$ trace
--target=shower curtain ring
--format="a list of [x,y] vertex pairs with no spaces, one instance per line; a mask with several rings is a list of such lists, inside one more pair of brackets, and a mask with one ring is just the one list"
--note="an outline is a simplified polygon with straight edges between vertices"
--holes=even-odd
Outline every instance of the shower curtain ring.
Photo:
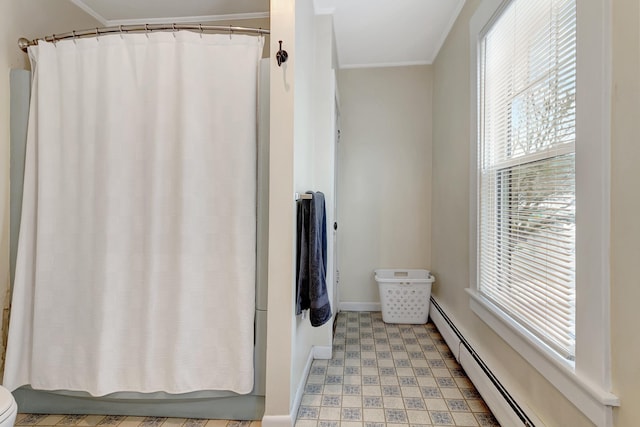
[[96,26],[95,31],[95,33],[96,41],[99,42],[99,30]]
[[229,39],[233,38],[232,37],[232,27],[230,24],[229,29]]
[[149,37],[149,29],[148,24],[145,24],[145,34],[148,39]]
[[75,30],[72,30],[73,41],[75,45],[76,43],[77,45],[76,41],[77,39],[77,35]]
[[120,38],[123,39],[123,26],[121,25],[119,25]]
[[55,46],[57,41],[56,39],[56,35],[54,34],[52,34],[52,42]]
[[176,38],[176,34],[177,28],[176,30],[176,25],[174,22],[172,25],[173,31],[173,35],[174,39]]
[[200,34],[200,38],[202,38],[203,32],[202,24],[199,24]]

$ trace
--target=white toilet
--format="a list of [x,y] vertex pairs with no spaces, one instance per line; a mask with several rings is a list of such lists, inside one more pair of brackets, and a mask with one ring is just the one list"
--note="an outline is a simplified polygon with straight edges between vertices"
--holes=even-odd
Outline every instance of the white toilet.
[[16,416],[18,411],[17,404],[12,394],[4,387],[0,386],[0,427],[13,427],[15,423]]

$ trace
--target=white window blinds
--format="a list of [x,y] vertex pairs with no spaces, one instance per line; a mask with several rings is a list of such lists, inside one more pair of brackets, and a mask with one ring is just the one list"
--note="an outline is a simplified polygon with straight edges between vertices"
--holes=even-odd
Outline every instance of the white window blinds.
[[576,0],[513,0],[502,11],[482,36],[480,47],[479,151],[478,284],[479,292],[498,306],[513,319],[568,360],[574,360],[575,336],[575,95],[576,69]]

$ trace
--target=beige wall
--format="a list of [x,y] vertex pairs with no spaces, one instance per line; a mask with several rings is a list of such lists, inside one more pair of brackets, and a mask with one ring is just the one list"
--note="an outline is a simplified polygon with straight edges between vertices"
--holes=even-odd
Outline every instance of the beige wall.
[[[99,25],[94,19],[73,5],[67,0],[49,0],[45,1],[31,0],[2,0],[0,4],[0,307],[4,307],[8,302],[5,297],[9,287],[9,152],[10,145],[9,134],[9,102],[10,98],[9,85],[9,74],[11,68],[28,68],[28,56],[17,47],[17,38],[24,37],[30,39],[80,28],[90,28]],[[6,322],[2,322],[3,333],[6,326]],[[4,355],[4,343],[0,351]]]
[[614,411],[615,427],[630,427],[638,425],[640,418],[640,335],[637,328],[640,323],[640,289],[638,263],[640,259],[640,192],[638,188],[640,184],[640,64],[640,3],[636,0],[614,0],[613,5],[613,65],[612,122],[611,245],[611,293],[613,392],[621,398],[621,407]]
[[[294,187],[296,192],[303,193],[309,190],[324,192],[327,224],[327,273],[326,277],[328,294],[332,296],[333,266],[333,237],[330,226],[333,222],[333,197],[334,159],[332,154],[334,145],[333,128],[333,108],[334,102],[333,73],[331,67],[332,45],[332,18],[328,16],[314,16],[312,0],[296,1],[296,65],[297,75],[303,77],[296,80],[294,122]],[[292,370],[293,387],[299,387],[305,380],[304,371],[313,347],[324,347],[326,353],[331,351],[332,339],[332,320],[319,327],[312,327],[307,312],[295,318],[294,356]]]
[[[295,61],[294,57],[281,68],[271,60],[270,79],[270,167],[269,219],[268,315],[265,417],[270,417],[274,419],[264,425],[285,425],[289,420],[290,407],[293,396],[292,388],[293,322],[294,311],[292,286],[294,278],[292,265],[294,245],[293,225],[295,220],[292,199],[293,188],[294,118]],[[295,4],[287,0],[271,0],[270,6],[271,26],[271,51],[277,51],[277,40],[287,40],[285,47],[291,55],[295,50]]]
[[[465,335],[478,346],[479,353],[506,384],[508,389],[518,395],[520,403],[528,407],[548,426],[591,426],[587,419],[472,313],[464,289],[469,283],[469,120],[470,91],[469,72],[469,19],[480,2],[473,0],[467,2],[452,31],[434,63],[433,205],[433,268],[438,277],[433,293],[454,318]],[[635,427],[640,417],[640,387],[640,366],[637,361],[640,350],[640,337],[637,332],[640,316],[637,304],[640,299],[637,263],[640,258],[640,223],[637,218],[640,207],[640,196],[637,187],[640,182],[640,142],[640,6],[636,0],[613,1],[613,32],[612,36],[613,58],[611,224],[611,292],[613,393],[620,397],[623,406],[614,410],[614,427]]]
[[338,77],[341,111],[341,141],[339,147],[338,171],[339,265],[340,274],[339,295],[340,303],[379,303],[378,289],[372,273],[376,268],[431,268],[431,146],[432,70],[430,66],[401,67],[340,70]]
[[[314,17],[312,0],[271,0],[272,53],[278,50],[277,40],[284,40],[283,47],[289,54],[289,60],[279,68],[275,61],[271,62],[270,196],[268,329],[267,338],[267,382],[264,426],[289,426],[296,414],[291,413],[298,389],[304,382],[304,368],[314,346],[331,348],[331,321],[319,328],[311,328],[308,317],[295,316],[295,247],[296,229],[294,193],[310,190],[325,192],[328,224],[332,219],[333,189],[332,123],[333,99],[331,62],[333,41],[332,20],[328,17]],[[328,245],[330,250],[332,239],[328,234]],[[330,284],[333,277],[329,273],[327,280]]]

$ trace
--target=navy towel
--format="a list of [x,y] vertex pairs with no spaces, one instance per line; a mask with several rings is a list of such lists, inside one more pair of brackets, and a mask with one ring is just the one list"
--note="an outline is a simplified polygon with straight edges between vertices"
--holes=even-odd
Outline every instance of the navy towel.
[[310,321],[312,326],[320,326],[326,323],[332,315],[326,284],[327,252],[326,217],[324,194],[320,192],[306,192],[313,195],[313,199],[303,199],[297,202],[297,245],[296,280],[296,314],[301,314],[303,310],[310,309]]

